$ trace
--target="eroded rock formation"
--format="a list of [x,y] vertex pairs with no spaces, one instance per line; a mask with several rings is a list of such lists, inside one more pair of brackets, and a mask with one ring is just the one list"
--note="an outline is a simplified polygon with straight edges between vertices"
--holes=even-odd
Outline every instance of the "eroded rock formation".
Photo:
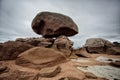
[[40,47],[35,47],[33,48],[28,50],[20,54],[16,60],[16,64],[27,67],[35,68],[40,69],[44,67],[51,66],[61,63],[67,61],[66,57],[63,55],[64,54],[60,52],[53,49]]

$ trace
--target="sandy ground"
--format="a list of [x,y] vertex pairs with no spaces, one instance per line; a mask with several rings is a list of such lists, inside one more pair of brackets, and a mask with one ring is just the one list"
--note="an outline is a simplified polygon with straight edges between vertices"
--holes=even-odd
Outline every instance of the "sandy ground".
[[101,54],[94,54],[93,53],[92,58],[85,58],[81,57],[80,59],[80,57],[76,59],[72,59],[70,60],[76,63],[76,67],[80,70],[84,71],[85,72],[90,72],[94,74],[99,77],[104,77],[110,80],[120,80],[120,68],[114,67],[109,65],[110,62],[120,61],[120,56],[111,55]]

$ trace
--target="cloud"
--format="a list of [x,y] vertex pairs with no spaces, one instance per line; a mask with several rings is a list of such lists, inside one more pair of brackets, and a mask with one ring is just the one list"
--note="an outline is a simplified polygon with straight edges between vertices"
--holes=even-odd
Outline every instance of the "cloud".
[[120,35],[119,37],[120,31],[120,1],[118,0],[77,0],[54,0],[35,0],[37,1],[31,0],[0,0],[0,41],[5,41],[10,39],[12,40],[16,38],[17,37],[36,37],[41,36],[34,33],[31,28],[31,24],[32,20],[38,12],[45,11],[57,12],[60,13],[70,16],[78,26],[79,28],[79,34],[75,35],[77,36],[69,37],[75,42],[75,46],[80,46],[76,44],[80,43],[81,46],[85,40],[90,37],[102,37],[106,39],[115,40],[120,41]]

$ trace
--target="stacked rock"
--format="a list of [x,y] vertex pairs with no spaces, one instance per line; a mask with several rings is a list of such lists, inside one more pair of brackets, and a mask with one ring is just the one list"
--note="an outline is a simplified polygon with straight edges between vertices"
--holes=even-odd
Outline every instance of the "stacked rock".
[[[53,48],[58,49],[60,51],[64,52],[66,56],[69,56],[72,50],[73,42],[71,41],[66,37],[71,36],[72,36],[78,33],[78,28],[77,26],[71,18],[65,15],[57,13],[47,12],[41,12],[40,14],[39,12],[33,20],[32,23],[32,28],[35,33],[40,34],[45,38],[56,38],[54,42],[52,42],[54,43],[49,45],[53,45]],[[40,44],[39,45],[45,44],[44,43],[44,42]]]

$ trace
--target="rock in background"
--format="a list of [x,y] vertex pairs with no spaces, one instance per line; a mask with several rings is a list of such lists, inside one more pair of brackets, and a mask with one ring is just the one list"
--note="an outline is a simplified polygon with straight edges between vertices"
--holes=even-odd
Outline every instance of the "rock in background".
[[100,38],[89,38],[88,40],[87,38],[85,45],[84,46],[89,53],[101,53],[102,52],[103,53],[104,52],[108,54],[119,55],[120,55],[120,48],[117,44],[116,42],[116,44],[104,39]]

